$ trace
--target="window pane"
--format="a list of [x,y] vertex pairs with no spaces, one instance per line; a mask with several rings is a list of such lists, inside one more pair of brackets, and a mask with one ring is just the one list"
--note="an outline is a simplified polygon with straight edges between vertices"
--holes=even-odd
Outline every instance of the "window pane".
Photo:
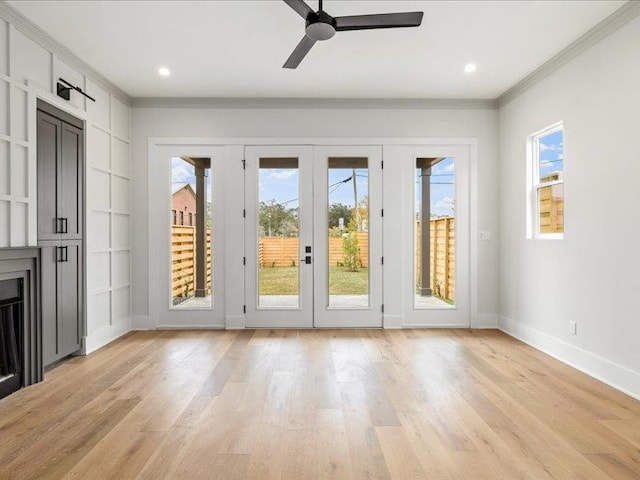
[[564,228],[564,207],[563,184],[557,184],[555,185],[543,187],[538,189],[538,201],[539,223],[539,229],[540,233],[563,233]]
[[299,261],[300,257],[299,242],[299,174],[297,158],[261,158],[259,163],[258,248],[258,308],[299,308]]
[[172,158],[172,185],[170,217],[171,221],[172,269],[171,273],[172,287],[172,304],[174,308],[212,308],[212,289],[213,267],[211,251],[212,240],[211,193],[211,160],[207,158],[181,157],[183,158]]
[[368,158],[339,158],[331,157],[328,163],[328,265],[329,291],[328,306],[335,308],[365,308],[369,306],[369,211]]
[[414,252],[415,256],[415,277],[416,285],[414,307],[419,308],[446,307],[454,304],[455,298],[455,158],[416,158],[414,211],[413,215],[415,230]]
[[538,152],[539,156],[538,169],[540,183],[554,181],[563,179],[563,131],[559,130],[543,136],[538,137]]

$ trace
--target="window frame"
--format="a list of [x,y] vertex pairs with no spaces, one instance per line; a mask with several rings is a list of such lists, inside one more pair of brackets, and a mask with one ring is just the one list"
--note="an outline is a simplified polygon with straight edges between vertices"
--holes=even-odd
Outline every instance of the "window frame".
[[[564,239],[565,224],[563,220],[563,232],[559,233],[544,233],[540,231],[539,192],[542,188],[551,187],[558,185],[564,186],[565,180],[565,157],[563,157],[562,179],[544,182],[540,182],[540,139],[558,131],[562,131],[563,141],[563,145],[565,134],[563,122],[559,121],[530,135],[527,140],[527,211],[528,215],[527,224],[527,238],[532,239]],[[563,203],[565,197],[563,187]]]

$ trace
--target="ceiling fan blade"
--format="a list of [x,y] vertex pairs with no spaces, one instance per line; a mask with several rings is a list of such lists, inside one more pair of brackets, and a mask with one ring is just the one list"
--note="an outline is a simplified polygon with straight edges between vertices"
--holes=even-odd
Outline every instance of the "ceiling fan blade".
[[373,29],[411,27],[420,26],[423,18],[423,12],[405,12],[401,13],[379,14],[349,16],[335,17],[336,27],[336,31],[362,30]]
[[283,68],[294,69],[298,67],[298,66],[316,42],[305,35],[296,47],[283,66]]
[[300,16],[306,20],[307,16],[314,13],[312,9],[302,0],[284,0],[284,2],[297,12]]

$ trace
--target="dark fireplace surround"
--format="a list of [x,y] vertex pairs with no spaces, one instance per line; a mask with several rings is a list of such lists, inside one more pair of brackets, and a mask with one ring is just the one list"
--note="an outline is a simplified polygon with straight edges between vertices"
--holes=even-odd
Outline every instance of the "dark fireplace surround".
[[[16,296],[9,290],[21,285],[22,289],[20,295],[22,302],[22,308],[15,302],[4,302],[0,309],[4,309],[1,319],[3,323],[0,327],[2,335],[1,342],[2,365],[5,372],[0,372],[0,399],[15,390],[42,381],[43,377],[42,342],[42,329],[40,323],[39,270],[40,250],[36,247],[26,247],[24,248],[0,248],[0,280],[5,287],[4,296],[12,297]],[[9,335],[15,335],[16,343],[8,342]],[[10,314],[14,322],[10,325],[8,319]],[[17,371],[17,376],[8,374],[7,370],[14,373]],[[12,312],[8,314],[8,308],[15,308]],[[17,279],[18,282],[3,282]]]

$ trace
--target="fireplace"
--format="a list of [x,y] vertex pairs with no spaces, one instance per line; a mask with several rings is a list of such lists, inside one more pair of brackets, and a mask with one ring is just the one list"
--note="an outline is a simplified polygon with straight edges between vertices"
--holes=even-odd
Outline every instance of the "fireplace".
[[31,247],[27,248],[0,248],[0,399],[23,387],[39,382],[43,377],[42,348],[42,332],[39,310],[39,263],[40,253],[38,248]]
[[23,328],[24,308],[23,279],[18,278],[9,280],[0,280],[0,398],[8,395],[22,387],[23,356]]

